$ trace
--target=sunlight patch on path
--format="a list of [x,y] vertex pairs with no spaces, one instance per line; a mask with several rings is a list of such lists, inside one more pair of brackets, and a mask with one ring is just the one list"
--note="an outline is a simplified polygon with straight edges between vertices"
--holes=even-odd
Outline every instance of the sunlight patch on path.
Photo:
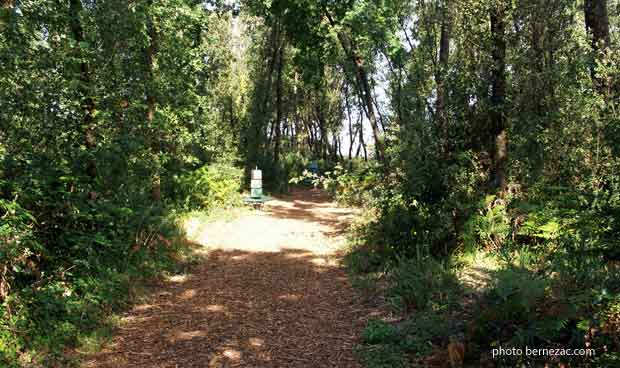
[[173,276],[163,281],[144,304],[136,306],[125,314],[114,339],[105,349],[84,361],[83,368],[205,368],[259,367],[264,368],[360,368],[353,355],[354,344],[369,318],[377,313],[374,307],[362,304],[358,295],[350,285],[345,271],[339,265],[339,253],[352,211],[336,207],[319,192],[304,191],[271,203],[261,212],[245,213],[236,219],[211,222],[198,218],[189,218],[185,226],[191,241],[204,245],[209,256],[186,275]]
[[342,248],[345,242],[344,233],[348,223],[354,215],[352,210],[344,208],[338,208],[335,203],[328,201],[321,193],[310,193],[298,199],[300,194],[296,194],[295,201],[286,198],[274,200],[265,205],[264,210],[244,215],[231,221],[220,220],[204,224],[199,218],[190,218],[185,221],[184,226],[190,240],[203,245],[210,249],[229,250],[239,250],[251,252],[278,252],[289,249],[307,250],[315,254],[331,254]]

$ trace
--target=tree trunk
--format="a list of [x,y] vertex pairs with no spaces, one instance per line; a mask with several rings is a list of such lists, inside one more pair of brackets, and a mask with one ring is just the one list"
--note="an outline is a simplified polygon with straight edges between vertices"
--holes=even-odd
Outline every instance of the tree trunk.
[[[278,30],[279,26],[277,23],[276,26],[272,27],[270,47],[270,54],[265,56],[267,59],[268,72],[267,72],[265,89],[263,101],[259,108],[260,112],[258,115],[258,119],[268,120],[265,118],[268,113],[269,102],[271,95],[273,73],[275,68],[276,59],[278,55],[278,50],[277,48],[279,36]],[[255,121],[255,142],[259,142],[263,140],[261,134],[264,128],[261,121]]]
[[[337,35],[341,46],[350,60],[356,72],[356,77],[359,87],[360,96],[366,106],[365,111],[370,122],[375,140],[375,145],[377,153],[377,160],[381,162],[385,162],[385,148],[383,138],[379,128],[373,102],[372,90],[370,85],[367,71],[365,67],[363,58],[359,55],[346,35],[342,32],[338,32]],[[337,25],[326,8],[325,13],[332,27]]]
[[322,100],[315,107],[317,121],[319,125],[320,135],[320,154],[321,158],[327,160],[327,149],[328,141],[326,124],[325,117],[323,111]]
[[[368,156],[366,144],[364,138],[364,133],[363,118],[361,114],[360,113],[359,120],[359,132],[360,146],[363,150],[364,158],[365,161],[368,161]],[[358,147],[358,152],[357,156],[359,156],[359,149]]]
[[493,6],[490,12],[490,20],[492,43],[492,57],[493,63],[491,73],[491,85],[492,89],[491,102],[490,124],[494,142],[493,178],[495,186],[499,189],[500,193],[504,193],[507,185],[505,166],[507,159],[507,150],[508,140],[506,123],[505,118],[505,101],[506,73],[505,56],[506,52],[505,29],[505,5],[500,1]]
[[597,51],[610,45],[609,21],[607,9],[607,0],[585,0],[584,7],[585,23],[587,31],[592,35],[592,45],[594,50]]
[[[152,147],[155,155],[159,155],[160,152],[159,135],[154,124],[154,120],[156,108],[156,104],[154,80],[154,64],[157,48],[157,34],[152,16],[153,15],[149,14],[147,20],[148,45],[146,49],[147,72],[148,78],[146,91],[147,109],[147,125],[154,131],[151,134]],[[154,201],[161,201],[161,179],[159,173],[159,169],[155,169],[157,170],[153,177],[152,181],[151,196]],[[152,0],[148,0],[149,13],[151,10],[152,4]]]
[[[585,25],[588,32],[592,38],[592,48],[594,52],[594,60],[597,60],[599,56],[599,52],[609,47],[610,43],[609,20],[607,10],[607,0],[585,0],[584,5]],[[598,90],[602,93],[606,88],[605,83],[597,78],[595,68],[597,62],[593,62],[590,69],[592,77]]]
[[345,88],[344,92],[345,96],[345,103],[348,120],[349,136],[349,151],[348,155],[349,159],[352,159],[352,155],[353,147],[355,140],[355,136],[356,132],[353,131],[353,127],[351,115],[351,110],[349,101],[348,88],[346,84],[345,83]]
[[439,56],[439,62],[438,69],[436,73],[437,93],[436,108],[436,112],[441,139],[441,146],[442,154],[446,159],[449,155],[449,124],[448,115],[446,110],[445,99],[446,91],[444,79],[448,69],[449,56],[450,50],[450,36],[451,28],[449,8],[449,0],[444,0],[441,17],[441,28]]
[[[89,67],[86,61],[82,60],[79,65],[80,82],[78,89],[80,96],[80,101],[83,111],[82,126],[79,127],[79,131],[83,131],[85,145],[91,157],[88,160],[85,171],[90,180],[93,185],[97,174],[97,165],[95,160],[92,156],[96,146],[95,127],[96,106],[90,92],[91,82]],[[84,41],[84,34],[80,18],[80,14],[82,10],[82,4],[80,0],[70,0],[69,9],[71,15],[70,28],[78,48],[81,48]],[[13,5],[13,1],[3,2],[3,6],[9,7]],[[96,197],[96,193],[90,192],[91,200]]]
[[277,81],[276,92],[277,97],[276,108],[275,134],[274,155],[274,161],[277,163],[279,160],[280,152],[281,130],[282,108],[282,77],[283,63],[285,44],[283,40],[279,46],[278,59]]

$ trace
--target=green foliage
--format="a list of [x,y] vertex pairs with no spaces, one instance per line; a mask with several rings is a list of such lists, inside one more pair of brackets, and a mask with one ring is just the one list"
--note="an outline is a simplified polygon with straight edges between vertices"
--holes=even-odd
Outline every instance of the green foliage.
[[41,251],[41,245],[37,240],[33,233],[33,228],[35,225],[35,218],[15,201],[10,202],[0,199],[0,217],[2,221],[0,228],[0,298],[4,299],[9,295],[12,286],[16,277],[22,276],[27,277],[33,277],[36,271],[29,261],[29,257],[34,256],[37,252]]
[[481,324],[486,325],[493,323],[519,323],[528,319],[533,315],[537,305],[542,301],[548,291],[547,290],[548,282],[534,275],[530,271],[519,268],[508,268],[508,269],[500,271],[494,280],[494,284],[490,288],[486,297],[489,303],[493,304],[486,313],[491,313],[490,318],[487,314],[483,314]]
[[377,345],[365,345],[356,347],[354,353],[357,358],[365,367],[372,368],[403,368],[408,366],[409,362],[407,357],[403,350],[396,346],[390,345],[379,344]]
[[362,342],[368,344],[373,344],[388,343],[397,341],[398,337],[398,332],[395,326],[380,320],[370,320],[367,325],[362,335]]
[[402,337],[401,333],[395,325],[379,320],[374,319],[369,321],[362,335],[362,344],[356,347],[355,354],[358,358],[366,367],[373,368],[402,367],[408,366],[408,359],[405,352],[399,344]]
[[179,195],[181,201],[187,209],[195,209],[199,208],[206,209],[235,207],[241,205],[241,184],[243,176],[243,170],[237,168],[229,164],[223,163],[214,163],[203,167],[182,176],[177,180],[176,185]]
[[508,237],[511,231],[510,220],[506,210],[506,205],[501,202],[496,202],[496,197],[492,195],[488,195],[480,204],[480,208],[479,212],[471,216],[464,226],[463,231],[461,235],[465,248],[472,249],[480,245],[490,249],[500,249]]
[[0,8],[0,209],[0,366],[66,366],[62,355],[131,299],[131,285],[170,269],[187,251],[173,239],[182,236],[171,214],[191,192],[177,196],[177,178],[184,177],[184,190],[208,188],[208,192],[198,192],[210,206],[229,206],[237,203],[241,171],[229,165],[212,164],[235,156],[239,127],[231,127],[229,110],[242,110],[240,82],[232,72],[230,15],[216,14],[197,2],[180,0],[135,3],[114,1],[96,2],[52,2],[30,0],[3,2]]
[[[570,1],[371,1],[249,0],[236,4],[218,1],[162,0],[153,2],[5,0],[0,7],[0,356],[4,365],[33,358],[37,351],[60,351],[122,299],[132,276],[160,271],[179,250],[167,240],[176,232],[168,214],[173,209],[228,207],[238,204],[243,169],[263,168],[267,190],[284,193],[293,179],[302,176],[311,159],[319,162],[320,172],[310,179],[328,190],[340,203],[362,207],[372,219],[356,233],[360,247],[348,257],[348,265],[357,272],[387,272],[389,300],[403,309],[446,309],[454,290],[453,267],[441,264],[456,252],[491,251],[506,264],[492,276],[491,288],[482,298],[488,309],[477,343],[535,341],[582,346],[578,337],[592,327],[601,331],[591,343],[618,348],[612,327],[617,325],[618,272],[614,265],[620,257],[620,122],[618,0],[602,1],[608,10],[592,18],[610,37],[602,36],[584,22],[589,7]],[[377,367],[404,364],[402,352],[407,348],[393,342],[370,344],[359,356]],[[575,306],[551,317],[544,314],[563,304]],[[618,355],[604,354],[599,364],[614,364]],[[386,144],[385,160],[375,161],[381,141]],[[371,142],[367,124],[376,121]],[[382,331],[387,326],[373,325],[370,330]]]
[[376,272],[380,270],[385,264],[385,260],[382,255],[372,248],[367,246],[359,246],[350,250],[346,255],[344,261],[348,269],[355,274],[362,274]]
[[402,311],[417,310],[423,310],[432,304],[445,303],[457,293],[457,280],[450,268],[435,260],[430,258],[422,258],[418,259],[401,259],[390,271],[390,284],[386,294],[391,305]]
[[461,335],[465,327],[464,321],[455,320],[450,314],[445,311],[437,311],[430,310],[422,312],[413,319],[407,320],[400,325],[400,329],[402,338],[400,343],[407,351],[412,353],[419,357],[427,356],[439,348],[444,347],[449,340],[449,336],[457,336]]

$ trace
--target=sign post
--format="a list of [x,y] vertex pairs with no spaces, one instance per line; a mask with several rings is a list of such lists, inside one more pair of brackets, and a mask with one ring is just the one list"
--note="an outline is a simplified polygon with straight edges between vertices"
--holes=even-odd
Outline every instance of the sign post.
[[256,169],[251,171],[251,191],[250,195],[252,199],[262,198],[263,196],[262,183],[262,171],[258,169],[258,166]]

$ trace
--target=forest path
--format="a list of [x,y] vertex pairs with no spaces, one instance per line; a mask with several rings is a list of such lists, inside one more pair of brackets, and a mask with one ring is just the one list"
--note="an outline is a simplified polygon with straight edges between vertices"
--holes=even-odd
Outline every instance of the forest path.
[[292,195],[269,202],[262,212],[255,212],[233,220],[201,224],[198,219],[185,222],[189,238],[208,247],[209,256],[186,277],[174,277],[162,284],[147,303],[136,306],[123,316],[120,328],[113,340],[104,350],[84,360],[83,367],[169,367],[173,368],[198,367],[216,368],[233,367],[359,367],[353,357],[353,348],[368,317],[376,312],[361,304],[344,271],[338,264],[344,232],[354,214],[352,210],[339,208],[320,191],[294,191]]

